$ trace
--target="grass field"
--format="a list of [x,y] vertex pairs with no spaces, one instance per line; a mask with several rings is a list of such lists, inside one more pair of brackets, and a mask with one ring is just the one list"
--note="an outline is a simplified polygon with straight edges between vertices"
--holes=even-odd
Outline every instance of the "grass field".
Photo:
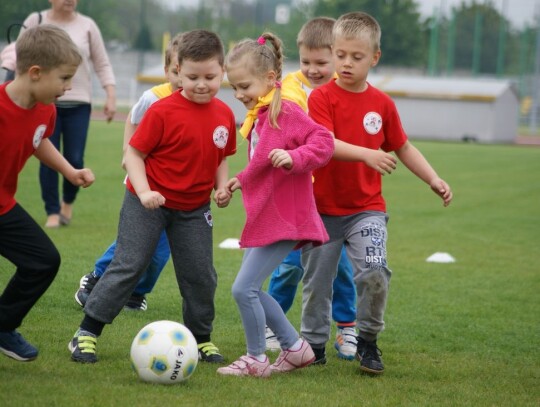
[[[63,263],[55,282],[30,313],[19,331],[41,350],[38,360],[26,364],[0,356],[0,406],[213,406],[540,406],[540,148],[511,146],[424,142],[414,143],[453,188],[455,197],[451,207],[443,208],[439,199],[401,164],[397,172],[384,178],[384,190],[390,215],[388,253],[393,274],[386,318],[387,327],[379,339],[387,372],[377,379],[360,374],[357,363],[338,360],[330,342],[327,348],[329,364],[263,380],[217,376],[215,366],[200,363],[191,379],[177,386],[160,386],[141,383],[130,368],[129,351],[132,339],[143,325],[158,319],[181,320],[179,296],[170,262],[166,267],[156,287],[148,297],[149,309],[145,312],[122,312],[111,326],[106,327],[98,342],[99,364],[83,366],[70,361],[67,344],[84,315],[73,299],[80,277],[91,271],[94,262],[114,239],[123,192],[120,160],[122,125],[92,122],[85,163],[95,171],[97,182],[79,194],[71,226],[48,232],[62,253]],[[240,235],[244,219],[240,196],[236,196],[227,209],[214,209],[215,265],[219,275],[213,340],[230,362],[245,351],[244,334],[230,288],[241,261],[241,251],[218,249],[219,241]],[[42,225],[45,221],[37,178],[37,161],[31,158],[20,178],[18,200]],[[427,263],[425,259],[435,252],[448,252],[458,260],[450,264]],[[4,288],[14,269],[6,260],[0,257],[0,291]],[[246,145],[239,145],[239,154],[230,160],[231,174],[243,167]],[[300,322],[299,297],[288,315],[297,328]]]

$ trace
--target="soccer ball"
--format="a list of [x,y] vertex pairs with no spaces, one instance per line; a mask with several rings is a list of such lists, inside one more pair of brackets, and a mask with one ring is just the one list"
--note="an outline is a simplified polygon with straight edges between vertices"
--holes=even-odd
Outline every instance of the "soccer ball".
[[196,341],[190,330],[178,322],[164,320],[150,323],[141,329],[135,337],[131,346],[131,360],[133,369],[143,381],[164,384],[174,384],[187,380],[194,372],[198,362],[198,349]]

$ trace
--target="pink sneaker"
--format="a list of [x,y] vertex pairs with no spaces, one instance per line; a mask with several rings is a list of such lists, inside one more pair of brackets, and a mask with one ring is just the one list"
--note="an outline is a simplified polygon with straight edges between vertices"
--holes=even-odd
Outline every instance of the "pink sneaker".
[[270,364],[268,358],[263,362],[258,361],[257,359],[249,355],[242,355],[239,359],[228,366],[217,369],[217,373],[224,375],[246,376],[263,377],[267,377],[271,375]]
[[314,362],[315,356],[311,346],[304,340],[302,340],[302,344],[300,349],[296,351],[286,350],[282,350],[276,361],[270,367],[272,373],[282,373],[305,367]]

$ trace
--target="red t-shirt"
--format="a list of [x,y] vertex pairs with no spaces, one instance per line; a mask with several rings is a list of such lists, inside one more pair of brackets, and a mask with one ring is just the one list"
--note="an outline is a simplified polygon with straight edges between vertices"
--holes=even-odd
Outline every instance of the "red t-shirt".
[[54,104],[46,105],[38,102],[32,109],[25,109],[15,104],[7,94],[5,89],[7,84],[1,84],[0,89],[0,215],[7,213],[15,206],[16,202],[14,197],[17,189],[18,176],[27,161],[34,153],[43,139],[50,137],[54,130],[56,115],[56,110]]
[[[131,139],[129,144],[146,155],[145,162],[146,175],[151,189],[159,192],[166,198],[165,207],[178,210],[189,211],[196,209],[210,201],[210,195],[215,184],[217,168],[225,157],[236,153],[236,127],[234,114],[231,109],[216,97],[209,104],[198,104],[188,100],[178,91],[169,96],[156,102],[149,108]],[[127,186],[132,193],[136,193],[128,179]]]
[[[312,91],[308,100],[309,114],[314,120],[333,132],[336,138],[355,145],[388,152],[396,150],[403,146],[407,139],[394,103],[388,95],[368,84],[368,88],[364,92],[358,93],[349,92],[340,87],[333,80],[327,84]],[[314,171],[314,192],[318,209],[321,214],[340,216],[349,215],[369,210],[386,211],[386,206],[382,194],[382,183],[381,174],[361,162],[346,162],[333,159],[325,167]]]

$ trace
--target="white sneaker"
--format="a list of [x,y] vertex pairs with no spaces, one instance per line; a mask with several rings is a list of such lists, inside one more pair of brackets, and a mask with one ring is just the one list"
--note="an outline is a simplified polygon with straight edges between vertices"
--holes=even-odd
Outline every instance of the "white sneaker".
[[338,357],[347,360],[354,360],[357,350],[357,335],[356,331],[354,327],[347,327],[343,328],[337,328],[336,338],[334,346],[338,352]]
[[266,337],[266,349],[269,351],[273,351],[273,352],[277,351],[281,351],[281,347],[279,342],[276,336],[273,332],[269,327],[266,327],[265,335]]

